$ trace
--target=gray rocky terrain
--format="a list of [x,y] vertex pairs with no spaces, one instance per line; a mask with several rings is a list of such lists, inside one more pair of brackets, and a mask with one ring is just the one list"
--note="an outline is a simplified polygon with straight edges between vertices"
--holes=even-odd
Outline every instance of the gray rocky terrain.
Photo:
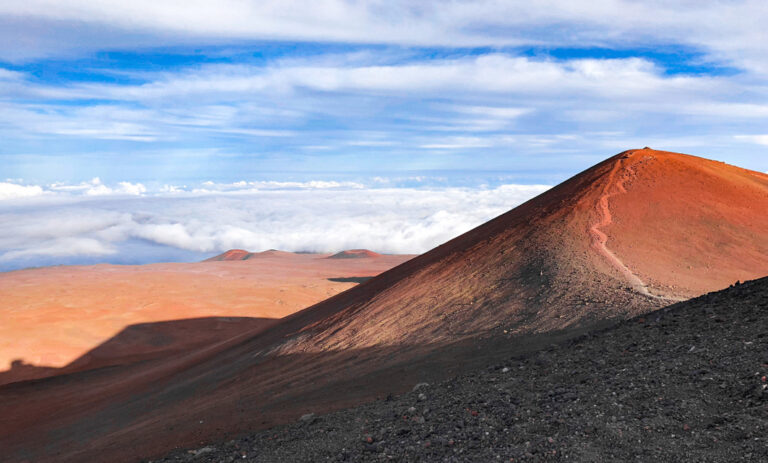
[[426,461],[689,461],[706,462],[767,461],[768,453],[768,277],[677,304],[549,348],[439,383],[415,385],[412,392],[321,416],[306,415],[292,424],[190,449],[178,450],[157,462],[207,462]]

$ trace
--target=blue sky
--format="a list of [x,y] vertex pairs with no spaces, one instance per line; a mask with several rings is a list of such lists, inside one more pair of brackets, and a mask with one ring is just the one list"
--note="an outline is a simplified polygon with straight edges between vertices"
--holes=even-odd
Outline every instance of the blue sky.
[[[524,2],[520,1],[188,1],[30,0],[0,4],[0,171],[0,196],[9,201],[35,193],[88,192],[96,183],[109,193],[148,196],[173,190],[202,191],[204,181],[220,186],[240,182],[337,182],[370,188],[463,189],[469,194],[506,185],[552,185],[619,151],[646,146],[704,156],[768,172],[768,7],[761,1],[677,2],[613,0]],[[435,241],[417,247],[381,245],[382,249],[423,251]],[[19,252],[19,243],[4,246],[0,239],[0,252]],[[121,203],[135,213],[136,201]]]

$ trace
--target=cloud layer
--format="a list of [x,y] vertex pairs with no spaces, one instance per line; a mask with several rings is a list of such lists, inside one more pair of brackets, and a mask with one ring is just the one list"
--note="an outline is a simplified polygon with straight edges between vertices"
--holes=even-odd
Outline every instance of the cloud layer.
[[88,185],[70,188],[60,185],[45,188],[35,197],[21,197],[0,202],[0,221],[7,225],[0,230],[0,267],[5,269],[58,262],[126,262],[125,252],[134,253],[132,263],[160,261],[156,249],[165,247],[189,252],[193,259],[235,248],[259,251],[273,248],[282,250],[328,252],[354,248],[366,248],[385,253],[421,253],[510,209],[549,188],[541,185],[504,185],[494,188],[376,188],[327,182],[267,182],[237,185],[208,184],[208,190],[193,189],[133,196],[136,187],[113,188],[110,195],[92,196]]

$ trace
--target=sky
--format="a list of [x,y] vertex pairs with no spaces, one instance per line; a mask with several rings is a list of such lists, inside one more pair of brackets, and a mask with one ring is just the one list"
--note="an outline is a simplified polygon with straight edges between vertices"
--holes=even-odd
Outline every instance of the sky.
[[505,211],[614,153],[643,146],[698,155],[768,172],[768,7],[763,1],[632,1],[626,0],[554,1],[202,1],[29,0],[0,3],[0,248],[0,271],[38,265],[105,262],[130,263],[196,259],[231,248],[330,251],[361,246],[383,252],[422,252]]

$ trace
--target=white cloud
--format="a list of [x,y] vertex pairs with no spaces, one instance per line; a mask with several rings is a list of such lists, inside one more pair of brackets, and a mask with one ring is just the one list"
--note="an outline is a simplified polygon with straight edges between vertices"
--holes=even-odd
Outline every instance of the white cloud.
[[0,200],[21,198],[39,196],[45,193],[42,187],[35,185],[28,186],[16,184],[14,183],[0,182]]
[[[272,140],[291,150],[300,142],[303,150],[324,151],[371,147],[449,149],[508,145],[509,139],[485,137],[483,141],[467,141],[481,133],[542,130],[542,124],[520,125],[521,117],[568,121],[572,123],[614,121],[617,114],[631,115],[638,125],[644,116],[663,114],[697,115],[719,121],[721,117],[768,118],[756,84],[712,76],[669,76],[647,60],[635,58],[598,60],[588,59],[558,61],[498,54],[383,64],[376,57],[350,58],[349,54],[274,61],[264,66],[228,65],[215,64],[144,76],[153,79],[143,84],[77,84],[50,89],[26,80],[14,84],[18,87],[8,91],[9,100],[0,104],[0,133],[16,138],[54,137],[141,142],[191,143],[197,139],[219,144],[221,139]],[[426,140],[424,132],[448,132],[464,141],[448,141],[439,133]],[[328,129],[319,134],[306,130],[321,121],[329,121]],[[747,102],[733,101],[734,93],[759,95]],[[59,104],[59,99],[82,100],[84,104]],[[414,94],[428,101],[413,108]],[[20,93],[30,95],[21,103],[12,98]],[[90,104],[93,99],[108,100],[112,103]],[[393,101],[403,101],[402,107],[393,106]]]
[[384,147],[393,146],[399,144],[395,141],[385,140],[352,140],[345,143],[350,146],[371,147]]
[[422,148],[429,149],[435,149],[439,150],[446,149],[450,150],[455,149],[478,148],[485,148],[494,146],[491,139],[484,137],[446,137],[444,142],[438,143],[429,143],[421,145]]
[[46,187],[50,192],[67,193],[82,194],[88,196],[121,195],[141,195],[147,192],[146,188],[142,183],[119,182],[114,187],[110,187],[104,184],[99,177],[95,177],[89,181],[76,184],[71,184],[55,183]]
[[531,108],[502,107],[480,106],[466,106],[462,107],[460,106],[455,108],[457,111],[475,115],[490,116],[502,119],[513,119],[525,114],[531,112]]
[[[97,97],[128,101],[147,101],[194,96],[206,101],[228,95],[287,94],[302,88],[325,92],[433,92],[439,94],[448,91],[483,93],[545,94],[550,95],[568,94],[574,91],[601,96],[640,100],[649,92],[689,92],[710,89],[719,81],[711,77],[663,76],[661,70],[649,61],[638,58],[610,59],[579,59],[564,61],[546,60],[500,54],[487,54],[453,59],[434,59],[389,65],[356,63],[349,64],[343,55],[334,59],[296,59],[273,63],[269,67],[234,65],[211,65],[175,74],[163,75],[149,83],[131,86],[91,84],[73,88],[72,96],[93,98]],[[531,109],[482,106],[468,106],[457,110],[508,119],[527,113]]]
[[2,68],[0,68],[0,81],[18,81],[22,80],[26,77],[23,73]]
[[108,244],[93,238],[73,237],[63,237],[40,243],[36,246],[31,246],[20,249],[12,250],[6,252],[0,255],[0,261],[8,262],[18,259],[29,259],[37,256],[54,257],[89,256],[102,256],[114,254],[116,250]]
[[[506,211],[549,188],[541,185],[505,185],[491,189],[439,188],[382,188],[328,187],[336,182],[304,182],[305,189],[283,181],[281,189],[252,190],[249,182],[241,182],[238,190],[210,195],[176,189],[174,193],[151,192],[135,199],[123,196],[88,197],[87,190],[79,190],[79,197],[59,185],[59,196],[25,204],[21,213],[12,200],[0,204],[0,221],[8,225],[0,229],[0,260],[7,262],[22,258],[27,265],[36,258],[63,256],[119,255],[121,245],[133,241],[145,242],[147,250],[157,245],[202,253],[212,253],[234,248],[242,248],[257,251],[273,248],[291,251],[334,251],[351,248],[368,248],[385,253],[421,253]],[[55,199],[56,209],[48,207]]]
[[121,194],[134,195],[141,195],[147,191],[146,187],[142,183],[119,182],[118,187],[115,191]]
[[743,119],[763,119],[768,117],[768,104],[760,104],[741,102],[726,102],[698,101],[683,105],[679,109],[680,112],[697,115],[734,118]]
[[51,104],[39,104],[0,102],[0,127],[10,128],[14,132],[21,130],[26,134],[45,134],[71,136],[84,138],[112,140],[153,141],[162,138],[162,134],[153,125],[153,121],[157,121],[161,115],[155,111],[147,110],[131,110],[117,105],[78,106]]
[[[326,189],[359,189],[364,188],[363,184],[356,182],[343,181],[345,182],[313,180],[304,182],[288,181],[240,181],[232,183],[217,183],[210,181],[206,181],[202,183],[202,188],[195,188],[189,191],[198,194],[224,193],[245,194],[252,193],[261,190],[288,190],[299,189],[303,190]],[[177,192],[181,191],[178,187],[166,186],[164,191],[173,192]]]
[[768,134],[764,134],[760,135],[737,135],[733,137],[736,139],[745,141],[756,144],[768,146]]
[[[441,2],[437,0],[403,0],[385,1],[301,0],[289,2],[274,0],[161,1],[135,0],[129,3],[111,0],[30,0],[22,2],[0,2],[0,14],[6,18],[6,43],[15,36],[17,46],[3,49],[7,58],[64,53],[76,47],[109,48],[154,44],[216,42],[241,39],[280,40],[451,46],[548,45],[620,47],[630,45],[682,44],[707,49],[714,59],[734,61],[744,66],[765,70],[768,10],[762,0],[735,0],[727,2],[600,0],[585,2],[546,0],[534,2],[519,0],[490,0]],[[34,37],[40,29],[49,33],[44,37]]]

